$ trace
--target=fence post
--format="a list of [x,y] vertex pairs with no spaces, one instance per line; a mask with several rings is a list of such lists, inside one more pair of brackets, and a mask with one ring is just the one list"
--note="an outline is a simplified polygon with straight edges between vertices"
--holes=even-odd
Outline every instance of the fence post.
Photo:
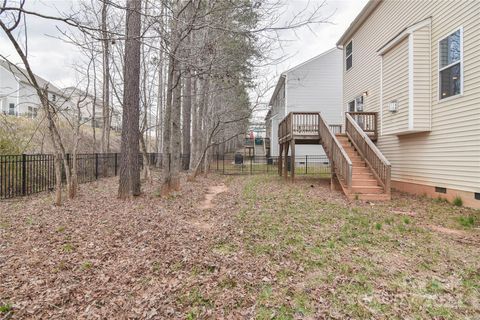
[[98,180],[98,153],[95,153],[95,179]]
[[26,195],[26,154],[22,154],[22,195]]
[[115,153],[114,154],[114,175],[117,176],[117,155],[119,154]]
[[305,155],[305,174],[308,174],[308,155]]
[[253,155],[250,160],[250,174],[253,174],[253,168],[252,164],[253,166],[253,160],[254,162],[255,155]]

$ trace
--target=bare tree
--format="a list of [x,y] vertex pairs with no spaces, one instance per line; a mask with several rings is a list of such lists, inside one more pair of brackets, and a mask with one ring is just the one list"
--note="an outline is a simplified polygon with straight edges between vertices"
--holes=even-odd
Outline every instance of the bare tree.
[[123,112],[121,148],[120,171],[120,175],[118,197],[124,199],[140,195],[141,191],[139,161],[138,157],[139,153],[139,120],[140,82],[141,28],[141,0],[127,0],[126,15],[126,33],[125,48]]

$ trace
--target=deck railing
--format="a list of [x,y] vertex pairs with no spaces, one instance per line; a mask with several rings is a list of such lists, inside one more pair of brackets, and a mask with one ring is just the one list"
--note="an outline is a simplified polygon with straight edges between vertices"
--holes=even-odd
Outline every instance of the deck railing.
[[292,124],[292,120],[291,113],[289,113],[279,124],[278,133],[279,141],[280,143],[290,139],[291,138]]
[[[287,141],[291,139],[295,136],[299,137],[314,136],[318,136],[319,132],[319,121],[320,113],[314,112],[291,112],[279,123],[279,129],[278,134],[280,143]],[[333,124],[329,126],[333,133],[333,134],[340,133],[342,129],[342,124]]]
[[346,113],[346,122],[345,131],[350,140],[372,170],[373,173],[384,188],[386,193],[390,194],[391,186],[391,166],[388,160],[383,155],[366,133],[364,129],[358,124],[357,120],[352,117],[356,114]]
[[366,134],[374,141],[376,141],[378,136],[377,113],[378,112],[347,112],[351,117]]
[[335,134],[332,130],[327,124],[321,114],[318,114],[319,124],[319,135],[321,138],[323,146],[331,162],[331,170],[336,173],[339,179],[343,180],[343,183],[346,184],[347,188],[351,190],[352,184],[352,163],[350,159],[345,151],[336,138]]

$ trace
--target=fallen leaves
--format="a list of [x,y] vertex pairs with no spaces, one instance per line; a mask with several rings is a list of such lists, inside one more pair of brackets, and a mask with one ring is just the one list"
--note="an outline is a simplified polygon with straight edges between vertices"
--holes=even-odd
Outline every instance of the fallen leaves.
[[[74,318],[157,319],[214,318],[218,319],[259,318],[349,318],[362,313],[379,315],[378,306],[390,305],[390,315],[413,309],[402,273],[412,273],[408,285],[428,286],[427,276],[442,274],[448,268],[461,272],[461,266],[472,265],[471,256],[479,251],[471,245],[463,252],[450,242],[447,234],[422,227],[430,212],[428,203],[397,195],[392,204],[376,204],[350,203],[338,192],[331,192],[327,181],[308,180],[289,185],[272,177],[229,177],[210,175],[187,183],[184,176],[181,191],[164,198],[156,196],[156,184],[146,184],[142,197],[127,201],[116,200],[117,179],[108,179],[82,185],[78,199],[67,201],[63,207],[53,207],[50,193],[0,203],[0,305],[11,306],[0,316],[11,315],[17,318]],[[455,281],[459,281],[457,276],[442,284],[444,299],[455,297]],[[450,251],[436,252],[435,242],[422,242],[429,235]],[[382,223],[382,228],[373,232],[375,223]],[[476,279],[475,269],[467,276]],[[467,231],[469,237],[477,231]],[[421,256],[412,258],[412,252]]]

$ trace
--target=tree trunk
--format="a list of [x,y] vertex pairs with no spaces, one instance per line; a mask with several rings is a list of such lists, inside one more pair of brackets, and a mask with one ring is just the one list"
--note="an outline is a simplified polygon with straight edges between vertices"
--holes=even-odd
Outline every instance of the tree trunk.
[[[101,152],[105,154],[105,153],[109,153],[110,149],[109,141],[110,135],[110,107],[109,103],[110,97],[110,85],[109,46],[109,37],[107,29],[107,9],[108,7],[107,0],[103,0],[101,18],[102,43],[103,65],[103,97],[102,95],[103,103],[102,116],[103,118],[101,144]],[[102,163],[102,168],[103,176],[108,176],[106,158],[105,159]]]
[[96,115],[97,93],[97,85],[96,72],[95,57],[92,56],[93,72],[93,92],[92,113],[92,117],[91,121],[92,133],[93,144],[92,149],[92,153],[98,153],[97,148],[96,127]]
[[186,72],[185,86],[184,90],[183,99],[182,118],[183,122],[182,134],[183,138],[182,143],[183,148],[182,153],[182,162],[183,170],[190,170],[191,142],[191,121],[192,99],[192,79],[189,67]]
[[169,174],[168,172],[170,168],[171,144],[171,124],[172,102],[172,96],[173,92],[172,88],[173,84],[173,68],[174,60],[172,54],[169,59],[168,69],[167,90],[163,123],[163,164],[162,164],[165,175]]
[[170,173],[170,185],[172,189],[176,191],[180,190],[180,178],[179,174],[181,166],[180,155],[181,157],[181,85],[180,70],[175,72],[175,85],[173,94],[172,109],[172,135],[171,139],[172,169]]
[[55,205],[57,206],[61,206],[62,204],[62,177],[61,172],[62,163],[61,154],[57,152],[55,154],[55,183]]
[[200,96],[200,102],[199,115],[198,119],[199,123],[200,133],[198,141],[198,147],[197,162],[201,160],[201,161],[205,161],[205,156],[202,151],[205,150],[208,144],[208,139],[207,135],[208,131],[208,120],[207,118],[209,102],[210,80],[208,77],[204,82]]
[[160,154],[162,151],[163,144],[162,146],[163,136],[162,132],[163,126],[163,94],[164,90],[163,75],[163,52],[164,51],[160,50],[159,57],[158,85],[157,98],[156,122],[156,148],[157,157],[156,166],[157,168],[161,166],[161,161]]
[[[192,118],[192,129],[191,144],[190,165],[192,169],[196,162],[197,156],[198,135],[200,134],[198,124],[198,109],[197,88],[198,78],[195,76],[192,80],[192,112],[191,110]],[[193,78],[193,73],[192,76]]]
[[125,47],[123,113],[121,143],[120,175],[118,197],[124,199],[139,195],[141,191],[140,184],[139,155],[139,122],[140,80],[141,22],[141,0],[127,0],[126,19],[126,36]]
[[143,167],[142,169],[143,173],[143,177],[145,181],[151,182],[150,164],[145,141],[143,137],[144,136],[140,134],[140,143],[142,155],[143,163]]

